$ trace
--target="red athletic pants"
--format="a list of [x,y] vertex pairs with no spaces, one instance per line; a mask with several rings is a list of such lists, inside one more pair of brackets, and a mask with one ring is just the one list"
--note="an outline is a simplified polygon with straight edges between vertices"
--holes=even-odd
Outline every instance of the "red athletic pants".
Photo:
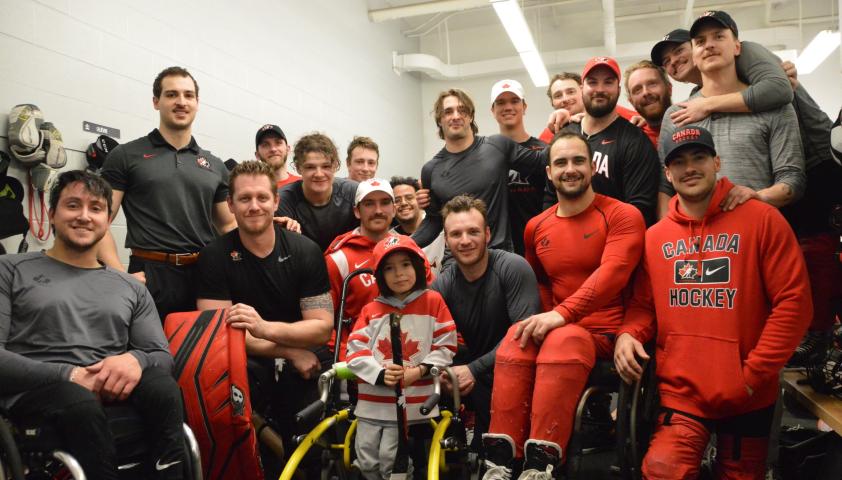
[[[649,480],[674,480],[695,479],[699,476],[702,457],[710,438],[710,432],[700,421],[678,414],[673,414],[666,425],[664,421],[666,414],[662,413],[659,417],[657,426],[642,466],[643,478]],[[742,436],[738,439],[732,434],[720,432],[717,435],[717,452],[714,478],[729,480],[764,480],[768,446],[768,436]]]
[[523,457],[523,445],[527,439],[539,439],[558,443],[564,454],[571,433],[575,409],[596,358],[610,358],[613,352],[613,342],[605,335],[595,335],[574,323],[551,330],[539,347],[530,339],[525,349],[520,348],[519,340],[514,340],[515,323],[497,348],[491,406],[491,420],[489,432],[508,434],[513,440],[519,457]]

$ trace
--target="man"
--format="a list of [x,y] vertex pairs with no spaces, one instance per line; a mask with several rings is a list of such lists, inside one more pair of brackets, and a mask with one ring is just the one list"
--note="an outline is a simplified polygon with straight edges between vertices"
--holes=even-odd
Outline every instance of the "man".
[[[411,177],[401,177],[393,176],[390,181],[395,200],[396,211],[395,218],[399,224],[393,229],[394,233],[410,236],[417,230],[427,213],[418,206],[417,194],[420,189],[419,180]],[[437,276],[441,269],[445,247],[443,231],[434,241],[422,249],[428,260],[433,274]]]
[[[553,76],[550,81],[550,86],[548,87],[547,94],[554,109],[564,109],[568,112],[572,121],[579,121],[584,114],[585,110],[584,104],[582,100],[582,77],[575,73],[567,72],[563,72]],[[618,114],[631,122],[632,118],[637,115],[637,112],[618,105],[615,107]],[[555,133],[546,127],[539,137],[542,142],[549,143],[552,139]]]
[[349,145],[347,149],[347,156],[346,161],[349,174],[348,179],[359,182],[375,177],[379,162],[379,148],[378,144],[368,137],[360,136],[355,136],[353,140]]
[[664,114],[671,105],[672,86],[663,68],[656,65],[648,60],[643,60],[627,68],[624,74],[626,91],[629,101],[645,122],[641,128],[657,150],[661,122]]
[[[791,364],[801,366],[823,360],[826,349],[830,342],[830,331],[835,321],[834,305],[842,295],[842,273],[834,261],[829,261],[836,249],[833,230],[828,221],[833,205],[842,204],[842,197],[836,185],[842,184],[842,170],[832,159],[828,151],[830,120],[798,81],[795,67],[789,62],[781,63],[775,55],[757,43],[740,41],[740,52],[734,63],[738,79],[749,85],[741,91],[715,94],[694,95],[670,112],[670,119],[677,128],[732,112],[752,112],[760,116],[769,111],[770,118],[777,118],[780,109],[790,104],[798,119],[797,127],[803,149],[803,168],[806,172],[806,186],[802,186],[803,198],[787,204],[782,211],[797,234],[806,260],[813,293],[814,318],[804,342],[796,349]],[[675,30],[653,48],[651,57],[661,59],[674,79],[702,86],[703,78],[693,59],[689,31]],[[791,158],[792,165],[780,164],[774,167],[775,179],[766,180],[804,184],[792,175],[797,158]],[[736,163],[729,161],[732,153],[722,149],[731,145],[719,139],[720,153],[724,160],[723,167],[731,180],[744,186],[729,169]],[[737,39],[737,26],[726,12],[712,11],[700,18],[720,18],[732,28],[733,37]],[[672,192],[663,180],[659,197],[659,211],[665,212]],[[740,199],[748,198],[742,188],[731,189],[731,194]],[[777,134],[764,134],[770,144],[773,137],[782,142],[785,138]],[[708,127],[718,137],[711,123]],[[730,195],[725,201],[733,205]],[[788,120],[791,130],[796,125]],[[771,168],[765,163],[764,170]]]
[[293,174],[288,171],[287,164],[287,160],[290,148],[288,144],[286,136],[279,126],[270,124],[265,124],[257,131],[255,139],[256,149],[255,154],[255,158],[266,163],[272,168],[275,184],[278,189],[288,184],[293,183],[301,179],[301,177]]
[[[593,187],[596,192],[633,205],[642,213],[647,225],[654,223],[658,188],[658,163],[657,154],[651,143],[641,131],[619,115],[615,108],[620,94],[620,70],[616,61],[609,57],[594,57],[588,61],[583,71],[583,99],[585,106],[585,114],[580,123],[571,123],[565,129],[585,136],[593,153],[594,171]],[[554,195],[544,195],[544,206],[549,207],[553,201]]]
[[[234,220],[226,206],[228,171],[222,162],[209,152],[200,148],[192,136],[192,127],[199,105],[199,91],[197,83],[187,70],[180,67],[169,67],[158,74],[153,84],[153,106],[159,113],[159,127],[146,136],[119,146],[108,155],[101,174],[113,187],[113,221],[122,203],[125,207],[127,228],[126,247],[132,249],[128,271],[145,283],[152,295],[162,321],[169,312],[194,310],[195,304],[195,265],[199,251],[219,234],[234,228]],[[113,268],[122,269],[110,231],[100,246],[99,255],[102,261]]]
[[[527,106],[523,93],[523,88],[520,83],[514,80],[500,80],[491,89],[491,112],[498,124],[501,134],[513,140],[525,148],[533,150],[542,150],[546,147],[545,143],[529,135],[525,130],[523,118],[526,112]],[[523,232],[527,221],[541,211],[543,192],[547,182],[543,172],[537,172],[525,177],[515,170],[510,170],[508,183],[509,199],[509,219],[514,252],[522,256],[524,252],[523,241]]]
[[354,196],[358,182],[334,177],[340,165],[336,147],[330,138],[320,133],[312,133],[299,139],[294,148],[294,162],[296,169],[302,176],[302,181],[287,186],[280,191],[280,203],[277,215],[292,218],[301,224],[302,234],[316,242],[323,252],[336,237],[355,228],[357,221],[354,215]]
[[[333,309],[326,270],[321,251],[315,242],[304,236],[284,230],[272,220],[279,200],[272,168],[260,161],[245,161],[231,171],[228,206],[239,227],[215,240],[202,250],[198,263],[199,279],[196,306],[198,310],[230,308],[227,321],[232,327],[246,330],[246,350],[250,357],[251,384],[260,386],[253,394],[254,408],[263,415],[276,420],[283,438],[289,442],[294,432],[294,415],[318,396],[316,381],[322,362],[330,363],[330,356],[323,352],[321,360],[313,350],[328,342],[333,323]],[[298,393],[293,396],[289,395],[290,390]]]
[[439,135],[445,142],[444,148],[423,166],[421,180],[423,185],[430,189],[430,205],[427,209],[427,215],[413,237],[420,246],[424,247],[435,239],[443,227],[440,209],[447,201],[460,194],[471,194],[487,204],[489,225],[492,232],[491,247],[512,251],[511,232],[508,219],[509,203],[507,187],[509,170],[513,169],[527,176],[540,171],[545,163],[543,152],[526,149],[503,135],[477,136],[478,128],[474,120],[475,112],[474,103],[466,93],[457,89],[440,92],[434,107],[436,123]]
[[[710,130],[719,147],[719,153],[725,160],[722,165],[724,175],[737,185],[732,191],[724,207],[727,211],[750,198],[757,198],[777,207],[787,205],[803,193],[806,177],[797,120],[792,106],[788,104],[778,109],[757,113],[732,114],[724,113],[702,119],[693,124]],[[749,87],[737,77],[735,61],[741,50],[736,25],[726,12],[708,12],[696,20],[690,29],[693,61],[702,76],[702,87],[694,96],[710,97],[715,95],[738,94]],[[661,155],[665,154],[662,147],[677,129],[670,116],[665,114],[661,132]],[[673,186],[662,176],[661,191],[671,196]],[[667,110],[668,115],[680,108],[679,104]]]
[[145,421],[156,478],[181,479],[183,474],[182,402],[179,388],[170,373],[173,363],[154,303],[147,289],[135,278],[121,271],[98,264],[96,244],[106,235],[113,205],[111,188],[105,181],[89,172],[68,171],[61,174],[51,190],[49,216],[55,235],[54,246],[46,251],[0,256],[0,404],[13,418],[39,418],[55,427],[62,441],[62,447],[78,459],[89,479],[118,479],[117,454],[103,404],[129,402]]
[[491,416],[491,396],[494,374],[494,360],[497,347],[511,325],[540,311],[540,303],[535,275],[529,265],[521,256],[501,250],[488,249],[487,245],[491,237],[490,230],[485,219],[485,206],[481,201],[461,194],[444,205],[445,238],[458,268],[449,267],[434,282],[431,287],[443,295],[465,344],[457,353],[452,368],[458,378],[458,385],[450,387],[459,389],[461,397],[475,414],[473,449],[480,449],[482,435],[487,432]]
[[[764,478],[770,428],[779,391],[778,375],[807,327],[812,309],[805,267],[795,237],[781,214],[768,204],[752,199],[730,210],[722,209],[722,201],[734,186],[727,178],[716,179],[722,165],[710,132],[699,126],[681,128],[665,139],[665,173],[678,195],[671,200],[669,215],[647,231],[642,266],[636,278],[634,296],[618,334],[614,356],[617,370],[627,383],[639,378],[642,368],[635,357],[648,358],[642,344],[656,337],[655,355],[662,411],[642,467],[645,478],[696,478],[711,433],[717,433],[716,468],[718,478]],[[708,367],[700,367],[700,353]]]
[[511,327],[497,349],[493,392],[491,425],[484,439],[488,468],[485,479],[510,478],[517,459],[525,457],[522,478],[550,478],[551,471],[561,463],[572,428],[576,404],[597,358],[610,358],[613,348],[613,334],[622,321],[624,310],[622,292],[637,264],[642,250],[645,226],[642,216],[633,206],[594,192],[591,182],[597,167],[588,141],[577,133],[563,130],[550,144],[550,161],[546,171],[557,192],[558,203],[530,221],[525,232],[526,257],[536,274],[544,312],[526,318]]
[[[373,178],[360,183],[356,190],[353,212],[359,223],[358,227],[336,238],[325,252],[325,257],[333,302],[338,315],[352,319],[352,324],[363,307],[377,296],[379,291],[374,276],[370,274],[362,274],[349,281],[344,309],[339,312],[343,281],[347,275],[354,271],[365,268],[373,268],[373,249],[377,242],[390,235],[391,225],[395,215],[394,193],[390,185],[385,179]],[[345,342],[350,331],[345,329],[340,345],[344,357]],[[433,282],[428,261],[426,265],[428,284]]]

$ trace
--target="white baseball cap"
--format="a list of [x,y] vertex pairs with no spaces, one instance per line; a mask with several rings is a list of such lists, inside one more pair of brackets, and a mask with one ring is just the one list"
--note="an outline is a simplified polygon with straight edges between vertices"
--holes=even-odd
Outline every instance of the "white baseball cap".
[[364,181],[360,182],[357,188],[355,196],[355,204],[359,204],[366,196],[373,192],[379,191],[388,194],[390,198],[394,201],[394,197],[393,190],[390,184],[387,180],[380,178],[372,178]]
[[491,103],[493,104],[500,95],[505,92],[510,92],[514,94],[520,99],[524,99],[524,93],[522,85],[517,80],[505,79],[494,84],[491,91]]

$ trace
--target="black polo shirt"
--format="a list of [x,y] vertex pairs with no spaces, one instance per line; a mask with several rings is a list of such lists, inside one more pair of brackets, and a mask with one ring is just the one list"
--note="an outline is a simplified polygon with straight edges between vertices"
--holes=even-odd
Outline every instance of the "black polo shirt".
[[177,150],[166,142],[156,128],[148,135],[117,147],[108,156],[102,170],[102,175],[114,189],[125,193],[122,202],[127,222],[126,247],[173,253],[198,252],[216,237],[212,214],[214,204],[225,201],[228,194],[228,172],[221,160],[206,150],[201,149],[193,137],[185,148]]

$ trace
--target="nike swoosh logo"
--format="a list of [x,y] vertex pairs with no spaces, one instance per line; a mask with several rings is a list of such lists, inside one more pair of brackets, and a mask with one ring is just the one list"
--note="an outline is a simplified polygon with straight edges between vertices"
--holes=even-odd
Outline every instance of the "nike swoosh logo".
[[717,268],[710,270],[712,269],[706,269],[705,271],[705,275],[712,275],[727,266],[724,265]]
[[592,231],[594,232],[584,234],[584,239],[588,239],[589,238],[595,234],[598,233],[599,230]]
[[602,145],[610,144],[615,142],[617,140],[615,139],[603,139],[601,142]]
[[288,259],[291,258],[291,255],[288,255],[284,257],[279,257],[278,260],[279,263],[282,263]]
[[179,460],[172,462],[164,464],[160,464],[160,458],[156,463],[155,468],[157,471],[161,471],[166,469],[174,465],[181,463],[181,460]]
[[157,155],[155,154],[143,154],[143,158],[146,159],[151,158]]
[[359,269],[360,268],[367,263],[368,263],[369,260],[366,260],[360,263],[355,263],[355,269]]

